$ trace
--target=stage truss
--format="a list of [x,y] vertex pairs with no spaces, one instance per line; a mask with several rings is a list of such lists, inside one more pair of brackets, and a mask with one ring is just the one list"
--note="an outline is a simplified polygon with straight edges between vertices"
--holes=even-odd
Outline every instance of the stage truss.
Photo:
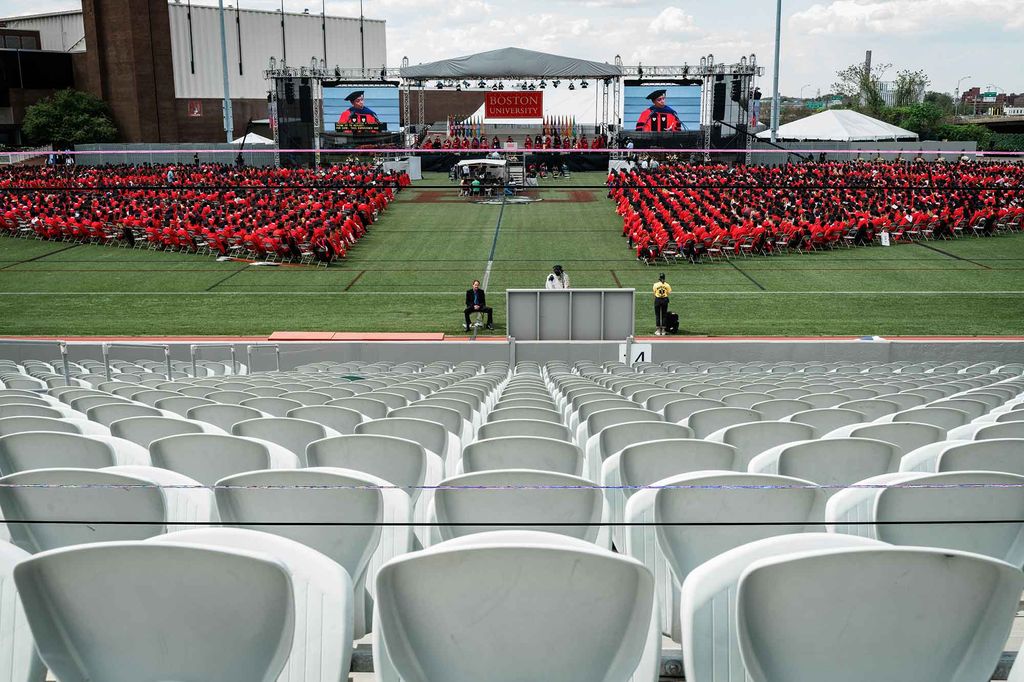
[[[602,91],[600,131],[609,141],[609,146],[616,144],[616,134],[622,130],[623,84],[625,80],[698,80],[702,81],[701,100],[701,137],[705,161],[709,160],[716,129],[721,138],[723,125],[745,136],[746,162],[750,162],[753,135],[749,132],[750,108],[749,98],[757,78],[764,75],[764,67],[759,66],[753,54],[733,64],[718,62],[709,54],[694,65],[659,66],[625,65],[619,56],[615,56],[615,64],[621,71],[620,77],[580,78],[576,80],[593,82]],[[309,66],[291,67],[282,62],[279,67],[272,57],[270,67],[263,73],[269,84],[269,115],[275,144],[274,165],[280,165],[278,81],[282,79],[308,79],[312,94],[314,163],[319,166],[322,137],[323,81],[365,83],[372,81],[398,81],[403,96],[402,117],[408,144],[416,139],[411,131],[420,132],[433,122],[425,121],[425,106],[426,80],[404,78],[401,71],[410,65],[407,57],[403,59],[401,68],[387,68],[375,69],[328,67],[314,59]],[[727,107],[734,115],[715,120],[714,114],[715,83],[739,82],[740,99],[735,107]],[[524,81],[524,76],[495,77],[487,75],[486,81],[516,83]],[[412,99],[414,90],[417,96],[416,117],[412,117]],[[465,73],[465,80],[477,78]]]

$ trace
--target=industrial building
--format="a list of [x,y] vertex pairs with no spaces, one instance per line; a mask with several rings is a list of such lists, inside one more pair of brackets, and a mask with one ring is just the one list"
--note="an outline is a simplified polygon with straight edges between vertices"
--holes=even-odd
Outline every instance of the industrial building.
[[[0,19],[0,57],[13,64],[0,86],[8,94],[0,93],[0,122],[16,127],[27,105],[58,88],[72,86],[103,98],[110,105],[124,142],[180,143],[224,141],[223,106],[224,83],[219,8],[164,0],[84,0],[79,10]],[[374,75],[386,66],[386,29],[384,20],[325,16],[321,14],[250,10],[226,4],[225,29],[228,58],[228,83],[232,100],[234,129],[242,134],[251,120],[267,119],[268,82],[263,78],[271,57],[292,66],[308,66],[314,59],[328,68],[363,69]],[[59,83],[48,89],[32,87],[32,75],[14,72],[35,52],[63,54],[74,83]]]

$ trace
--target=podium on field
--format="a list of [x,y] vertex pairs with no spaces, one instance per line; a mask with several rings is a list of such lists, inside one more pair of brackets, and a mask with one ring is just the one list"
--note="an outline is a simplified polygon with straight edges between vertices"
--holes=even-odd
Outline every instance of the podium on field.
[[634,309],[635,289],[579,289],[557,290],[535,289],[510,289],[506,291],[508,335],[518,340],[558,341],[571,340],[622,340],[634,335]]

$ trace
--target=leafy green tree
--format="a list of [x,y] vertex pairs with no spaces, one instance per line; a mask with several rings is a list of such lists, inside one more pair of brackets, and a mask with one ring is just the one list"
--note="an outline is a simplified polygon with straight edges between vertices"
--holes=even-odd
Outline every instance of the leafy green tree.
[[986,150],[990,149],[993,141],[993,133],[986,126],[973,125],[942,125],[936,131],[936,137],[941,140],[958,141],[974,141],[978,143],[978,149],[982,150]]
[[872,64],[869,69],[865,63],[855,63],[838,72],[836,82],[831,86],[834,93],[841,95],[855,109],[876,117],[882,113],[885,103],[881,93],[881,86],[883,74],[891,68],[892,64]]
[[925,89],[930,82],[928,77],[923,70],[914,71],[906,70],[901,70],[897,74],[894,86],[894,106],[899,107],[909,106],[919,102],[919,94],[923,95]]
[[51,144],[61,147],[83,144],[117,141],[118,132],[107,104],[102,100],[88,93],[72,89],[65,89],[27,108],[22,126],[22,133],[30,144]]
[[954,113],[954,100],[949,94],[932,91],[928,91],[924,97],[924,102],[932,104],[940,108],[945,116],[952,116]]
[[883,118],[890,123],[918,134],[922,140],[933,138],[946,116],[942,109],[930,102],[925,102],[902,106],[885,108],[882,113]]

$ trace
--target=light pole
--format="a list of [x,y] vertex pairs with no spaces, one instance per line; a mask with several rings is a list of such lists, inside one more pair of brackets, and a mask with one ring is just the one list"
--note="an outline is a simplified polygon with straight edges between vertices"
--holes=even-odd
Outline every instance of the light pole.
[[233,140],[233,118],[232,103],[230,93],[225,23],[224,8],[224,4],[223,0],[219,0],[219,22],[222,64],[223,82],[223,123],[226,136],[226,141],[230,144]]
[[967,75],[962,77],[957,81],[957,85],[955,91],[955,116],[959,116],[960,94],[960,84],[965,80],[973,76]]
[[771,117],[771,141],[773,144],[777,142],[777,133],[779,125],[779,81],[780,59],[781,35],[782,0],[777,0],[776,15],[774,59],[773,95]]
[[803,101],[803,92],[805,88],[810,87],[811,87],[811,84],[806,84],[801,86],[799,98]]

